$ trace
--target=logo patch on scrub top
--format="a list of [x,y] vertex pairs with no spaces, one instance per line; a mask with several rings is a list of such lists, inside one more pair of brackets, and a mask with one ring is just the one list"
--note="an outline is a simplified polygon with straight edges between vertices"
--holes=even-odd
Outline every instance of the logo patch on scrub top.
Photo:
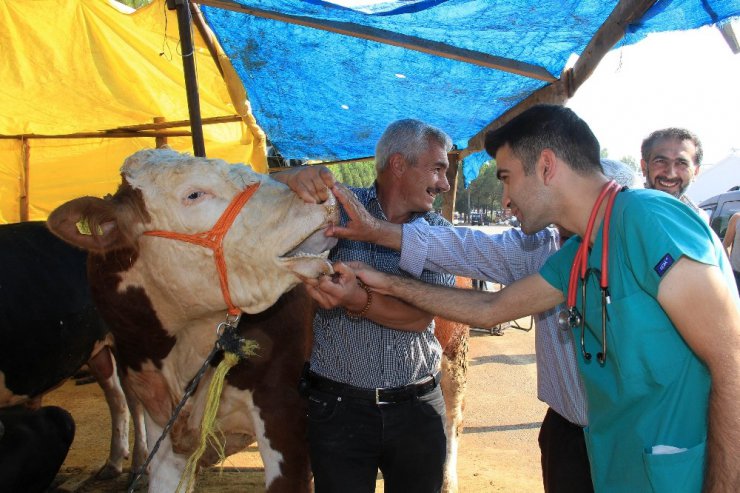
[[660,278],[661,278],[674,262],[673,258],[670,254],[666,254],[655,266],[654,269]]

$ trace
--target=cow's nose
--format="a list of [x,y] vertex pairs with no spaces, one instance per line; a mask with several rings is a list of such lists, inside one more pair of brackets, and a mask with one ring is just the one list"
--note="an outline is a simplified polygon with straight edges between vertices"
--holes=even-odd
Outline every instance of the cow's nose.
[[333,193],[329,190],[329,195],[327,199],[321,204],[326,208],[328,219],[333,222],[338,219],[339,207],[337,200]]
[[337,200],[334,194],[329,189],[328,193],[328,197],[323,203],[326,207],[338,205],[337,204]]

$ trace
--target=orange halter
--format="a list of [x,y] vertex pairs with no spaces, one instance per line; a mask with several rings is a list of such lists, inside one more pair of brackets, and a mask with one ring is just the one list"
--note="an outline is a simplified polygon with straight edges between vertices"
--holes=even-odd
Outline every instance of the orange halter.
[[160,230],[144,231],[144,235],[173,239],[195,244],[213,250],[222,293],[228,308],[228,314],[236,316],[241,314],[241,310],[234,305],[231,299],[229,291],[225,260],[223,252],[223,239],[242,208],[253,195],[259,187],[259,182],[247,187],[233,199],[211,230],[194,234],[186,234]]

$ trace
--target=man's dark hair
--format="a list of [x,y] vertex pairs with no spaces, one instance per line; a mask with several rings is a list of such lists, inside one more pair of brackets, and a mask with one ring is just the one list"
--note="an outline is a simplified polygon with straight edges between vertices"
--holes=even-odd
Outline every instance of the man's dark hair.
[[600,145],[589,126],[570,109],[555,105],[536,105],[526,110],[498,129],[487,133],[485,141],[485,149],[493,158],[500,147],[508,144],[516,156],[522,161],[525,174],[529,175],[534,172],[536,162],[544,148],[551,149],[557,157],[568,163],[573,170],[580,174],[590,174],[596,171],[602,172],[600,161]]
[[694,166],[700,166],[703,156],[703,151],[701,142],[695,134],[687,129],[671,127],[654,131],[648,137],[643,140],[641,147],[641,152],[642,158],[645,162],[649,162],[651,153],[654,147],[659,141],[668,140],[676,140],[680,141],[689,140],[694,144],[696,149]]

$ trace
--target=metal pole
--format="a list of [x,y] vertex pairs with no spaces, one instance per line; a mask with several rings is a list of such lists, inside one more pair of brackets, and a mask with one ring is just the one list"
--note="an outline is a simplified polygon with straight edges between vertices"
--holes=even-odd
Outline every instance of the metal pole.
[[171,10],[176,10],[178,21],[183,66],[192,137],[194,156],[206,157],[203,134],[196,72],[194,47],[191,28],[191,14],[189,6],[189,0],[167,0],[167,7]]

